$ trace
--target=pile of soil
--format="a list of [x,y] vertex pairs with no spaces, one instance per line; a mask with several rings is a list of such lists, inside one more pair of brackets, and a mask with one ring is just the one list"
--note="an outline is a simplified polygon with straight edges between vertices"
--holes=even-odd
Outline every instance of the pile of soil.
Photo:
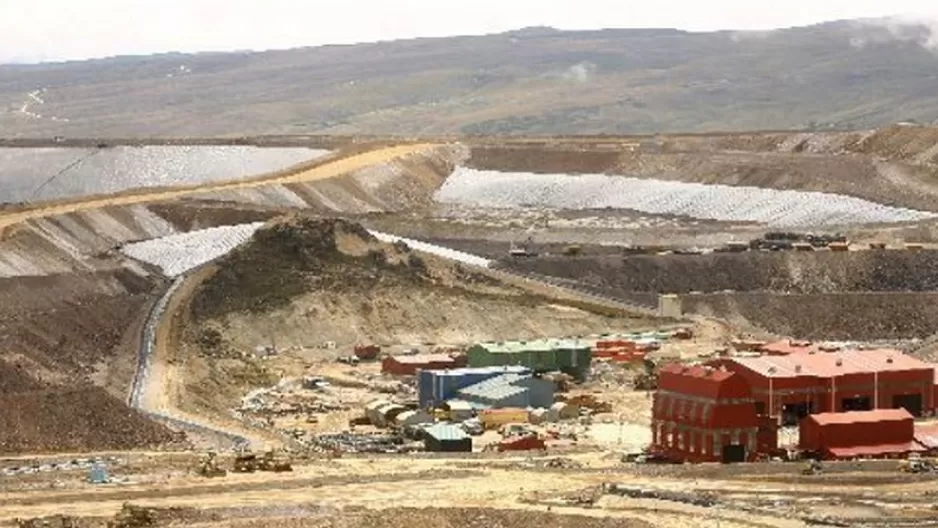
[[252,239],[218,261],[216,273],[199,287],[193,298],[192,313],[197,320],[204,320],[235,312],[266,313],[286,306],[295,298],[305,293],[319,290],[360,292],[370,290],[380,284],[422,281],[433,278],[426,262],[403,244],[382,244],[360,225],[341,219],[324,219],[305,216],[291,216],[275,220],[256,232]]
[[148,419],[99,387],[83,387],[71,389],[50,389],[39,391],[0,395],[0,453],[11,454],[46,452],[73,452],[134,449],[154,447],[175,441],[177,436],[165,427]]

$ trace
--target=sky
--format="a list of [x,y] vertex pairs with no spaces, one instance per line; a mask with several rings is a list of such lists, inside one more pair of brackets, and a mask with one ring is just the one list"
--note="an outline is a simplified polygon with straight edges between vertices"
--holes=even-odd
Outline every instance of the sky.
[[938,20],[938,4],[933,0],[669,0],[469,0],[335,0],[135,0],[0,0],[0,63],[54,61],[178,51],[182,52],[277,49],[328,44],[343,44],[407,38],[494,33],[531,26],[550,26],[561,29],[668,27],[697,31],[724,29],[757,30],[806,25],[833,20],[903,15],[907,18]]

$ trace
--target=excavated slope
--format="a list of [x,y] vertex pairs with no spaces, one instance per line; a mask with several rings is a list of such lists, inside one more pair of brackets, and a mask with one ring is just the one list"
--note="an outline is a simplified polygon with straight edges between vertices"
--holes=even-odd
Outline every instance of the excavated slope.
[[173,442],[177,437],[165,427],[151,421],[99,388],[95,387],[83,387],[65,390],[46,390],[0,395],[0,405],[4,410],[0,415],[0,454],[15,454],[45,452],[71,452],[140,449]]
[[580,280],[618,292],[671,293],[738,291],[766,291],[791,293],[880,292],[915,292],[938,291],[938,251],[915,252],[898,250],[887,251],[817,252],[771,252],[717,253],[702,255],[659,255],[580,257],[547,257],[507,260],[501,264],[513,269]]
[[938,333],[938,292],[916,293],[870,293],[782,294],[767,292],[748,292],[727,294],[681,295],[684,312],[716,316],[732,322],[751,323],[776,334],[811,340],[872,340],[925,338]]
[[826,192],[852,196],[888,205],[930,211],[938,211],[938,128],[898,126],[871,131],[845,132],[723,134],[692,136],[657,136],[653,138],[603,138],[533,142],[475,142],[468,165],[475,169],[513,172],[560,173],[601,173],[689,182]]

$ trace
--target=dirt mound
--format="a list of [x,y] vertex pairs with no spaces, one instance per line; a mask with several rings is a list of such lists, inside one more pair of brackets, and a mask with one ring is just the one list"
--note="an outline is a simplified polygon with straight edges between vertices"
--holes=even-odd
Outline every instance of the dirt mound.
[[502,265],[519,270],[579,280],[622,294],[634,292],[651,293],[674,293],[736,291],[766,291],[788,293],[885,292],[938,291],[938,251],[877,251],[835,252],[819,251],[815,252],[778,252],[716,253],[704,255],[658,255],[578,257],[547,257],[505,260]]
[[[0,307],[0,357],[25,366],[32,376],[45,382],[70,384],[77,380],[105,372],[114,359],[133,359],[136,343],[132,336],[135,326],[144,316],[152,296],[160,285],[160,280],[143,278],[123,270],[117,272],[0,279],[0,294],[4,299],[4,306]],[[115,379],[117,387],[123,388],[123,383]]]
[[217,263],[218,271],[198,289],[193,300],[193,314],[203,319],[235,312],[265,313],[286,306],[295,297],[311,290],[324,289],[362,290],[371,288],[384,279],[414,280],[426,275],[426,267],[422,260],[405,247],[381,244],[360,225],[340,219],[319,219],[308,217],[286,217],[274,221],[257,231],[249,242],[240,246]]
[[5,409],[0,415],[0,453],[66,452],[137,449],[156,446],[174,441],[177,437],[166,428],[149,420],[100,388],[86,387],[68,390],[55,389],[14,394],[0,395],[0,408]]

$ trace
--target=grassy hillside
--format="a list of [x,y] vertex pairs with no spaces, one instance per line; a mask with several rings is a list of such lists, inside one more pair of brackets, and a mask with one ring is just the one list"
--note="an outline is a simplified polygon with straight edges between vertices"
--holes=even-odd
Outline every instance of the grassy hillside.
[[[257,53],[169,54],[142,58],[128,57],[72,63],[0,67],[0,128],[5,136],[58,134],[74,136],[203,135],[283,133],[451,133],[496,134],[620,133],[779,128],[836,128],[867,127],[904,120],[932,122],[938,119],[938,94],[935,90],[938,55],[917,44],[926,38],[923,28],[909,27],[903,40],[884,29],[848,21],[765,33],[690,33],[674,30],[615,30],[576,32],[535,29],[488,36],[414,40]],[[38,92],[39,103],[28,93]]]

